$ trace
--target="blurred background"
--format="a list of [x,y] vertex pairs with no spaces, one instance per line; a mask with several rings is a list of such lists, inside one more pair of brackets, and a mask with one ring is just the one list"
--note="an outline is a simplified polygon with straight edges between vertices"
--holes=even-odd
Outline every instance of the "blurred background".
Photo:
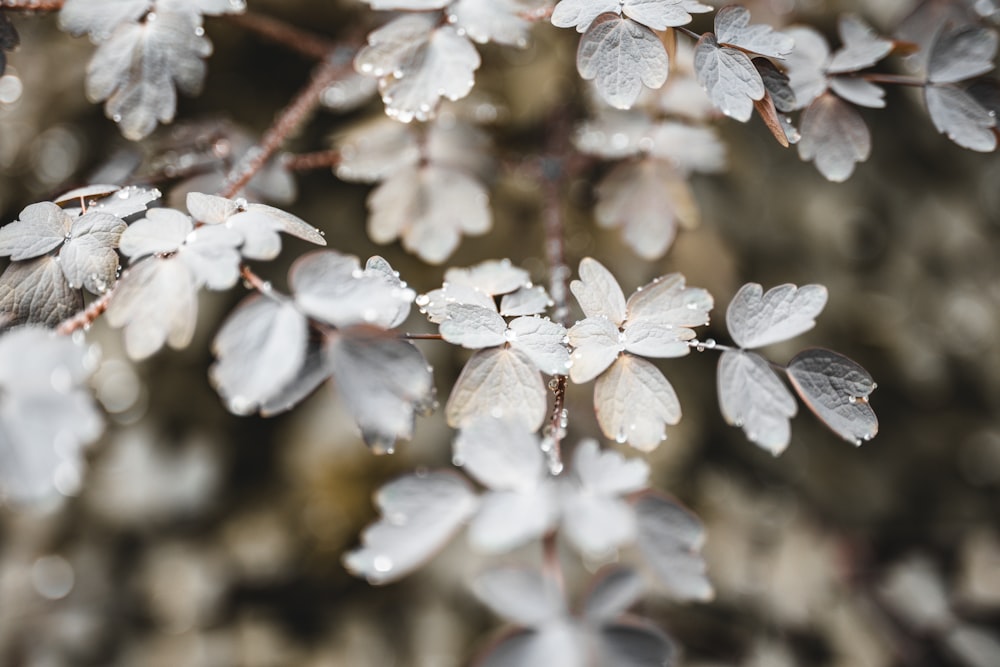
[[[889,90],[887,110],[863,112],[874,136],[873,155],[846,184],[832,184],[773,140],[760,122],[718,124],[730,152],[727,172],[692,181],[703,223],[680,236],[664,260],[640,261],[613,232],[594,227],[592,183],[606,168],[599,166],[566,187],[567,249],[571,266],[590,254],[613,270],[626,294],[656,276],[676,270],[714,294],[718,310],[707,335],[726,342],[723,308],[742,283],[823,283],[831,296],[815,330],[768,351],[780,363],[805,346],[830,347],[860,362],[879,382],[871,403],[880,419],[880,435],[859,449],[845,443],[801,409],[787,453],[775,459],[723,422],[715,401],[715,353],[694,354],[662,365],[681,398],[685,417],[650,459],[655,486],[679,497],[704,520],[709,535],[704,550],[717,594],[712,604],[676,605],[651,595],[639,607],[683,645],[685,667],[1000,666],[1000,308],[1000,160],[960,149],[935,131],[913,91]],[[366,449],[332,387],[325,386],[291,413],[270,420],[230,416],[207,380],[211,337],[243,293],[202,293],[197,336],[186,351],[166,350],[141,365],[126,360],[119,333],[99,321],[87,335],[104,353],[93,387],[108,416],[107,434],[89,451],[87,476],[79,493],[40,508],[0,508],[0,666],[449,666],[467,665],[501,623],[470,598],[466,582],[485,563],[458,538],[437,559],[402,582],[377,589],[347,574],[339,560],[374,514],[371,495],[384,482],[413,468],[449,466],[451,434],[440,412],[419,420],[415,439],[391,456],[376,457]],[[54,16],[12,16],[22,40],[0,85],[0,222],[10,222],[23,207],[86,182],[146,168],[170,199],[171,188],[212,188],[225,169],[226,154],[243,152],[308,78],[312,63],[219,17],[205,21],[215,47],[203,95],[180,100],[178,121],[140,146],[129,145],[82,91],[91,44],[58,32]],[[476,92],[496,107],[498,120],[490,130],[505,159],[531,156],[545,140],[545,119],[562,106],[583,120],[585,94],[573,66],[577,35],[545,24],[536,26],[527,50],[485,47]],[[291,175],[275,166],[253,184],[254,193],[322,228],[331,248],[363,257],[382,253],[418,293],[439,287],[443,273],[393,246],[374,246],[365,235],[365,185],[344,184],[325,169]],[[464,241],[447,265],[467,266],[487,258],[509,257],[545,281],[538,183],[515,163],[492,182],[493,232]],[[839,12],[856,10],[886,33],[915,6],[907,0],[849,2],[762,0],[747,3],[760,21],[810,23],[832,37]],[[337,39],[354,39],[372,19],[368,7],[344,0],[250,0],[250,8]],[[322,111],[285,148],[302,154],[330,146],[330,137],[381,110],[374,100],[350,113]],[[432,362],[441,403],[468,354],[432,340],[420,346]],[[597,434],[589,385],[570,389],[570,441]],[[287,238],[281,259],[257,268],[277,286],[305,245]],[[567,571],[582,590],[586,574],[573,552],[565,550]],[[405,330],[431,331],[415,312]],[[538,551],[528,549],[510,559],[537,563]],[[702,16],[694,29],[711,29]]]

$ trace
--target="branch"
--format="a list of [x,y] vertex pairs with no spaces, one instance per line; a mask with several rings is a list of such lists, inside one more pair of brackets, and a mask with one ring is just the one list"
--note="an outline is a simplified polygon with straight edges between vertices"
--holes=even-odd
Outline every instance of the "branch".
[[335,50],[337,45],[326,38],[301,29],[278,19],[253,12],[249,11],[242,14],[230,14],[225,16],[234,24],[255,33],[267,40],[279,44],[308,57],[318,60],[324,60]]
[[337,166],[341,160],[340,152],[334,149],[324,151],[320,151],[296,155],[287,155],[283,160],[283,166],[290,171],[305,171],[324,168],[331,168]]

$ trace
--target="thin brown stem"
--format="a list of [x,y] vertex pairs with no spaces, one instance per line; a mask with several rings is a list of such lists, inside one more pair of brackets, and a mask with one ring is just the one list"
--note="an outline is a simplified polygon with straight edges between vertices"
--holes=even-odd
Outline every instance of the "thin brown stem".
[[72,317],[60,323],[56,330],[58,334],[67,335],[79,330],[84,330],[88,328],[106,311],[109,306],[117,284],[117,281],[112,287],[89,305],[89,306]]
[[302,154],[286,156],[283,160],[283,166],[290,171],[306,171],[325,168],[329,168],[337,166],[341,160],[340,151],[333,149]]
[[559,560],[557,536],[555,532],[550,532],[545,535],[542,542],[543,550],[543,557],[542,566],[545,573],[554,580],[560,591],[565,591],[565,582],[562,568]]
[[0,9],[5,9],[17,11],[46,12],[53,12],[61,10],[65,0],[0,0]]
[[336,47],[336,44],[322,36],[299,28],[273,17],[248,11],[242,14],[232,14],[226,16],[231,22],[260,36],[269,41],[286,47],[305,56],[319,60],[325,60]]
[[871,83],[876,83],[917,87],[924,87],[927,83],[924,79],[908,76],[883,73],[865,73],[859,77]]
[[442,334],[433,334],[429,333],[423,334],[408,333],[404,333],[400,337],[406,340],[443,340]]

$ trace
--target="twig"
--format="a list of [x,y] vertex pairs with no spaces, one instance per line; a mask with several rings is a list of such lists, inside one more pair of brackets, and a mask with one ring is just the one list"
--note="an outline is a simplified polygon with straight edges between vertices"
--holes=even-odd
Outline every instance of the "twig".
[[0,0],[0,8],[18,11],[45,12],[53,12],[61,10],[65,0]]
[[923,79],[908,76],[883,73],[868,73],[860,76],[863,80],[873,83],[877,83],[918,87],[923,87],[928,83]]
[[226,17],[234,24],[253,32],[270,41],[281,45],[306,56],[319,60],[325,60],[336,47],[335,43],[323,37],[291,25],[278,19],[253,12],[249,11],[242,14],[231,14]]
[[78,330],[84,330],[90,327],[107,309],[118,283],[116,282],[103,294],[86,308],[75,315],[59,324],[56,330],[58,334],[68,335]]
[[341,162],[341,155],[339,151],[334,149],[329,150],[321,151],[296,155],[287,155],[282,162],[283,166],[290,171],[307,171],[317,169],[335,167]]

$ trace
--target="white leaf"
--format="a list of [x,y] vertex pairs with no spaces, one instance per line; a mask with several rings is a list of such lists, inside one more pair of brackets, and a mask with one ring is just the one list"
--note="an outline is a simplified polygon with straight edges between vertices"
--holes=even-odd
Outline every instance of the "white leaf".
[[994,68],[994,59],[997,53],[998,41],[997,33],[990,29],[980,26],[954,26],[946,25],[937,35],[931,47],[928,68],[928,81],[932,83],[952,83],[974,77],[990,71]]
[[684,276],[678,272],[659,277],[636,291],[627,302],[626,330],[641,322],[666,328],[687,328],[707,325],[709,321],[709,314],[714,306],[714,299],[705,289],[685,286]]
[[477,598],[497,614],[512,622],[527,626],[541,625],[548,620],[566,613],[566,605],[563,593],[555,581],[536,570],[509,566],[490,569],[477,576],[473,585],[473,591]]
[[649,113],[642,109],[634,109],[622,110],[602,107],[597,111],[595,116],[578,126],[574,139],[575,146],[583,152],[605,158],[618,159],[639,154],[647,150],[653,126]]
[[830,77],[829,84],[831,90],[842,98],[857,105],[872,108],[883,108],[887,105],[884,100],[885,90],[881,87],[862,78],[842,76]]
[[531,430],[539,429],[545,418],[547,393],[540,374],[536,367],[524,353],[514,348],[490,348],[477,352],[470,358],[452,389],[445,411],[448,424],[453,427],[462,427],[471,420],[484,415],[517,420]]
[[457,283],[446,282],[442,288],[429,292],[417,298],[417,303],[420,308],[420,312],[426,315],[429,321],[440,324],[447,318],[447,308],[453,304],[475,305],[493,311],[496,307],[494,299],[488,294],[474,287]]
[[551,22],[554,26],[564,28],[575,27],[578,32],[583,33],[588,29],[597,17],[606,12],[620,13],[622,3],[618,0],[560,0],[554,9],[551,18]]
[[581,260],[579,267],[579,280],[571,281],[570,288],[586,317],[604,317],[616,325],[620,325],[624,322],[626,314],[624,295],[615,278],[605,267],[596,260],[588,257]]
[[713,128],[672,121],[662,121],[653,126],[650,136],[653,142],[649,152],[653,156],[670,161],[673,165],[686,172],[695,171],[710,173],[721,171],[725,167],[726,159],[725,147]]
[[189,266],[199,285],[203,285],[213,290],[225,290],[235,285],[240,275],[240,254],[237,249],[243,241],[242,234],[222,226],[206,225],[196,229],[188,234],[183,245],[178,250],[177,257]]
[[928,111],[936,129],[961,147],[981,152],[992,152],[997,145],[995,116],[965,91],[952,85],[928,85],[923,88]]
[[603,495],[622,495],[638,491],[648,485],[649,465],[640,458],[627,459],[619,452],[612,450],[601,450],[595,440],[588,439],[581,442],[574,453],[572,471],[582,488],[591,493]]
[[380,181],[401,168],[415,165],[419,162],[421,155],[420,146],[412,127],[381,115],[375,121],[368,121],[350,129],[336,141],[336,145],[341,158],[336,168],[336,175],[343,180],[374,183]]
[[826,288],[821,285],[806,285],[800,288],[790,284],[779,285],[764,293],[761,285],[749,282],[740,289],[729,304],[726,317],[728,330],[733,339],[740,347],[748,349],[760,347],[792,338],[815,327],[815,317],[821,313],[826,304],[828,295]]
[[590,381],[605,371],[624,349],[624,337],[617,326],[602,316],[584,318],[568,330],[569,343],[574,349],[572,353],[569,374],[572,381],[578,384]]
[[782,58],[793,50],[795,43],[790,36],[774,30],[770,26],[763,24],[750,25],[750,12],[744,6],[730,5],[717,10],[715,21],[715,34],[719,43],[739,47],[747,51],[770,57]]
[[678,423],[681,416],[680,404],[672,386],[658,369],[649,362],[628,354],[622,354],[596,382],[594,393],[594,405],[600,427],[605,435],[620,443],[626,442],[640,450],[649,451],[656,448],[666,437],[665,426]]
[[544,373],[551,375],[565,374],[570,366],[569,353],[564,342],[568,332],[562,325],[537,316],[524,316],[513,319],[508,326],[507,337],[511,345],[522,352]]
[[614,556],[618,548],[633,541],[636,533],[636,522],[634,509],[623,500],[613,496],[597,495],[575,490],[564,490],[562,507],[563,511],[561,527],[566,537],[576,549],[589,558],[604,559]]
[[613,665],[620,667],[645,667],[649,665],[676,665],[679,651],[665,634],[650,622],[638,622],[630,620],[607,624],[601,627],[596,641],[600,664]]
[[827,89],[827,81],[826,66],[830,57],[829,45],[824,37],[812,28],[802,27],[791,27],[785,31],[795,41],[795,49],[785,58],[786,73],[795,96],[797,108],[803,108],[807,106]]
[[788,374],[796,391],[809,408],[830,428],[841,437],[857,445],[874,437],[878,430],[878,421],[868,402],[868,397],[876,386],[870,374],[858,364],[844,356],[827,350],[809,349],[799,353],[788,364]]
[[72,220],[61,208],[50,202],[42,202],[30,205],[21,211],[17,220],[0,227],[0,256],[8,256],[15,261],[21,261],[47,253],[63,243],[70,231]]
[[120,24],[138,21],[153,5],[155,0],[119,0],[112,2],[105,0],[66,0],[59,14],[59,28],[75,36],[89,33],[95,43],[106,40]]
[[110,214],[124,219],[130,216],[147,210],[149,203],[160,199],[161,193],[157,188],[145,188],[137,186],[128,186],[121,188],[116,188],[114,192],[102,198],[87,201],[87,213],[100,212]]
[[507,340],[505,334],[507,327],[506,321],[494,310],[475,305],[452,304],[445,307],[445,319],[439,325],[441,336],[448,342],[471,349],[478,349],[503,345]]
[[618,617],[639,600],[644,590],[644,583],[636,571],[630,568],[622,567],[615,567],[600,574],[587,596],[584,606],[584,615],[587,620],[593,622],[609,621]]
[[858,17],[854,15],[845,15],[840,18],[838,25],[843,47],[834,54],[827,67],[827,72],[832,74],[857,71],[873,66],[889,54],[893,48],[893,42],[880,37],[874,29]]
[[711,7],[692,0],[623,0],[622,9],[625,15],[654,30],[662,31],[670,27],[685,25],[692,20],[690,13],[701,13],[713,11]]
[[850,105],[831,94],[824,94],[813,101],[801,116],[801,139],[797,145],[800,159],[807,161],[814,160],[817,168],[824,177],[833,182],[843,182],[852,174],[856,163],[867,160],[871,151],[871,135],[860,114]]
[[447,284],[462,285],[474,288],[482,293],[493,296],[510,293],[521,288],[530,286],[530,277],[527,271],[513,265],[509,259],[488,260],[468,268],[450,268],[446,270],[444,279]]
[[479,482],[493,490],[529,491],[537,487],[546,474],[545,459],[538,439],[521,421],[485,417],[471,421],[461,429],[454,443],[454,457],[457,463]]
[[122,253],[130,257],[133,261],[147,255],[176,252],[193,229],[193,224],[190,218],[179,211],[167,208],[149,210],[143,218],[131,224],[122,234],[119,241],[119,247]]
[[698,81],[716,107],[726,115],[742,122],[748,121],[753,111],[753,102],[764,97],[765,89],[760,75],[746,54],[734,48],[719,45],[714,35],[709,33],[702,36],[697,43],[694,56],[694,66]]
[[577,67],[580,74],[585,80],[594,80],[597,91],[611,106],[622,109],[630,108],[636,102],[644,86],[654,89],[661,87],[667,79],[668,69],[668,57],[664,46],[650,29],[629,19],[624,19],[612,14],[602,14],[590,27],[581,39],[577,54]]
[[721,412],[726,422],[742,428],[748,439],[776,456],[786,449],[790,439],[789,419],[797,413],[797,406],[791,393],[771,369],[767,361],[755,353],[727,350],[720,357],[717,376],[718,394]]
[[529,8],[525,4],[516,0],[456,0],[447,8],[449,19],[475,41],[481,43],[493,42],[522,48],[527,45],[527,35],[532,24],[520,15]]
[[482,497],[480,509],[470,523],[468,534],[470,545],[479,552],[490,554],[505,553],[539,539],[553,528],[558,518],[559,507],[553,482],[544,480],[534,488],[517,491],[491,491]]
[[435,472],[427,474],[407,476],[390,483],[380,489],[374,500],[382,515],[380,520],[366,528],[361,537],[362,546],[346,555],[343,563],[353,574],[366,577],[372,584],[384,584],[403,577],[424,563],[447,542],[476,510],[477,500],[468,483],[458,476],[445,472]]
[[444,7],[448,4],[449,0],[364,0],[375,10],[409,10],[418,11],[440,9]]
[[554,304],[543,286],[523,286],[514,291],[502,296],[499,312],[506,317],[512,317],[537,314],[541,313]]
[[658,578],[675,599],[708,601],[713,597],[712,587],[705,574],[705,563],[700,553],[704,540],[704,529],[699,519],[675,502],[665,497],[650,493],[642,496],[635,504],[638,521],[638,532],[637,541],[641,553]]
[[590,640],[578,625],[565,618],[558,618],[532,630],[517,632],[506,636],[495,645],[490,647],[490,651],[476,666],[481,667],[550,667],[556,665],[560,667],[589,667],[592,663],[591,658],[593,649],[590,645]]
[[5,327],[34,323],[54,327],[84,308],[82,291],[70,287],[58,262],[51,256],[43,256],[31,260],[10,263],[0,278],[0,324]]
[[61,267],[71,287],[78,288],[82,286],[94,294],[101,294],[108,290],[116,281],[119,264],[118,255],[115,251],[119,244],[119,239],[126,227],[126,223],[116,216],[101,212],[88,213],[74,220],[69,237],[60,250],[59,257]]

